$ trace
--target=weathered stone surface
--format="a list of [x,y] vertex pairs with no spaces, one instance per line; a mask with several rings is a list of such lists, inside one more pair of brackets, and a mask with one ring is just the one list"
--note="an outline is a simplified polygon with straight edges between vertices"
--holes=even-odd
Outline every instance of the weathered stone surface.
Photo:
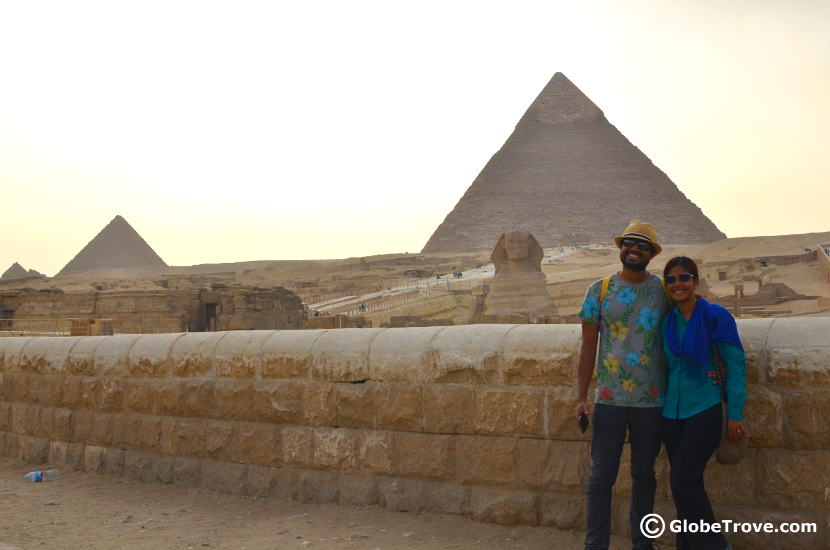
[[[240,462],[240,442],[241,436],[237,424],[232,422],[215,420],[206,420],[205,441],[204,440],[205,455],[222,461],[235,462]],[[276,444],[274,447],[274,455],[276,455]]]
[[447,327],[415,327],[403,330],[391,329],[382,331],[372,342],[369,354],[369,371],[372,380],[379,382],[420,382],[424,380],[427,372],[433,369],[436,354],[432,349],[430,344],[437,334]]
[[141,336],[138,334],[116,334],[118,335],[109,336],[104,339],[96,346],[94,354],[94,366],[96,374],[106,376],[115,376],[120,377],[128,375],[127,362],[129,351]]
[[793,507],[830,509],[830,471],[830,451],[796,451],[780,449],[757,449],[756,456],[755,481],[759,496],[766,506],[788,508]]
[[747,400],[748,406],[744,406],[744,419],[750,443],[753,447],[777,447],[782,445],[784,428],[782,396],[776,392],[755,384],[748,384],[747,389]]
[[357,448],[359,464],[359,470],[364,473],[371,474],[391,474],[395,472],[393,462],[393,436],[392,432],[375,431],[360,431],[358,435],[357,444]]
[[264,342],[261,352],[261,369],[263,378],[306,378],[310,375],[312,358],[311,350],[315,343],[325,331],[319,330],[309,330],[305,331],[274,331]]
[[578,325],[566,325],[560,330],[553,333],[543,325],[518,325],[506,335],[502,344],[503,365],[502,374],[505,385],[528,385],[539,386],[572,385],[576,375],[576,364],[578,357],[578,344],[581,332]]
[[206,419],[198,418],[180,418],[176,421],[175,436],[175,444],[176,454],[180,456],[190,456],[205,457],[205,452],[204,442],[206,437]]
[[312,349],[312,375],[314,379],[335,382],[350,382],[363,381],[369,379],[369,368],[368,364],[369,348],[373,339],[384,329],[341,329],[326,331],[316,340]]
[[517,480],[516,469],[518,446],[517,439],[510,437],[476,436],[458,436],[457,446],[458,460],[458,478],[464,483],[485,483],[490,484],[513,485]]
[[704,472],[704,481],[707,493],[714,502],[728,504],[734,504],[747,506],[756,505],[764,505],[764,501],[757,498],[754,478],[756,467],[756,449],[749,448],[743,460],[735,465],[720,465],[713,457],[709,462]]
[[342,427],[359,428],[373,428],[375,424],[375,386],[372,382],[361,384],[336,384],[337,398],[337,425]]
[[379,479],[379,499],[381,506],[390,510],[405,512],[419,512],[423,510],[426,504],[425,489],[425,482],[421,480],[392,478]]
[[80,443],[69,443],[66,449],[65,464],[75,471],[83,470],[84,464],[85,446]]
[[215,417],[222,419],[252,421],[256,420],[256,407],[254,399],[253,382],[244,380],[216,380],[214,387],[214,396],[216,407]]
[[354,471],[356,464],[357,453],[356,448],[357,434],[356,430],[345,428],[333,428],[322,427],[314,429],[314,462],[316,466],[339,471]]
[[477,390],[476,401],[476,433],[489,434],[521,435],[540,436],[544,435],[543,422],[543,390],[506,390],[495,388],[481,388]]
[[47,337],[43,338],[37,338],[28,343],[21,352],[19,359],[19,367],[21,371],[42,374],[60,374],[65,373],[67,358],[72,348],[77,342],[78,338],[72,337],[68,338]]
[[126,359],[126,366],[131,378],[164,377],[172,375],[174,370],[171,354],[175,344],[187,335],[180,333],[141,335],[134,343],[130,349]]
[[471,491],[470,486],[458,484],[453,482],[431,481],[427,481],[424,485],[425,496],[426,500],[426,511],[433,513],[444,513],[468,516],[472,514]]
[[214,415],[218,409],[215,403],[214,380],[177,379],[178,406],[174,406],[174,414],[185,416],[190,416],[209,417]]
[[540,516],[540,524],[543,526],[551,526],[561,530],[586,530],[586,506],[584,497],[571,494],[546,492],[542,494]]
[[378,481],[376,477],[372,476],[365,476],[342,474],[339,478],[339,503],[355,506],[365,506],[374,505],[379,503]]
[[437,333],[432,342],[431,347],[437,357],[425,366],[425,380],[435,383],[456,383],[483,384],[499,382],[500,375],[498,365],[501,358],[501,342],[514,325],[470,325],[447,327]]
[[423,420],[423,428],[425,432],[470,434],[475,433],[475,393],[474,386],[455,384],[425,384],[422,388]]
[[801,348],[792,347],[788,348],[769,348],[766,366],[766,377],[771,385],[783,387],[806,388],[826,387],[830,385],[830,347],[820,347],[814,346],[806,355]]
[[301,415],[303,385],[298,381],[291,380],[281,381],[259,381],[254,388],[254,393],[256,408],[256,419],[261,422],[286,423],[297,423]]
[[313,430],[307,427],[287,426],[282,430],[283,462],[288,465],[305,466],[313,466]]
[[130,479],[147,483],[155,482],[155,476],[152,467],[153,459],[151,455],[134,451],[126,451],[124,459],[124,475]]
[[105,468],[106,447],[87,445],[84,447],[83,466],[83,470],[86,472],[103,472]]
[[137,415],[139,424],[138,430],[135,436],[135,444],[137,449],[142,452],[150,452],[152,453],[159,452],[159,445],[161,432],[162,418],[149,415]]
[[591,436],[591,430],[582,433],[574,416],[574,411],[576,394],[574,386],[553,386],[548,388],[545,395],[546,429],[548,437],[559,440],[589,440]]
[[376,385],[375,396],[378,429],[389,429],[409,431],[421,431],[423,422],[421,408],[421,386],[408,383],[389,383]]
[[310,426],[334,426],[338,424],[337,398],[336,386],[332,383],[324,382],[305,382],[303,385],[302,423]]
[[5,347],[3,351],[3,368],[5,372],[21,372],[21,365],[20,361],[22,352],[26,345],[37,339],[33,337],[16,337],[12,338],[4,339]]
[[455,448],[455,436],[396,432],[393,438],[395,471],[401,476],[422,478],[441,479],[453,479],[456,471]]
[[197,377],[215,373],[213,363],[215,349],[220,341],[230,333],[226,332],[217,333],[212,332],[190,332],[175,341],[170,352],[169,359],[176,377]]
[[27,462],[37,464],[43,464],[48,460],[50,448],[48,439],[23,435],[18,435],[17,441],[18,443],[18,452],[21,459]]
[[214,369],[218,377],[245,379],[254,379],[260,371],[260,356],[259,352],[272,331],[258,330],[239,330],[237,331],[229,331],[218,343],[213,353],[214,357]]
[[244,494],[250,497],[259,498],[271,496],[278,484],[278,471],[274,468],[252,465],[247,467],[247,475],[245,479],[245,483]]
[[59,407],[62,403],[62,397],[63,385],[61,376],[48,375],[38,376],[37,383],[31,385],[30,391],[34,402],[38,403],[44,406]]
[[201,461],[195,458],[178,456],[173,459],[171,482],[177,485],[188,487],[199,487],[201,478]]
[[[49,455],[48,460],[50,464],[62,466],[66,465],[68,443],[65,441],[57,441],[53,440],[49,442]],[[2,440],[1,436],[0,440]]]
[[96,349],[104,340],[111,337],[107,336],[94,336],[88,337],[80,338],[70,351],[66,364],[67,371],[71,374],[86,376],[96,375],[94,361]]
[[299,475],[298,498],[300,502],[309,503],[334,503],[338,501],[339,483],[339,479],[337,474],[331,472],[317,471],[302,471]]
[[200,480],[202,488],[233,494],[241,494],[245,491],[247,467],[246,465],[218,460],[211,460],[207,459],[201,462]]
[[12,424],[11,419],[12,403],[5,401],[0,401],[0,432],[5,432],[10,430]]
[[112,378],[103,378],[100,383],[99,406],[100,410],[107,412],[119,412],[123,410],[125,401],[124,382],[122,379]]
[[[783,402],[784,446],[795,449],[830,449],[830,395],[824,390],[789,391],[785,392]],[[754,435],[750,431],[750,436]]]
[[519,442],[519,472],[521,483],[527,487],[555,491],[576,493],[581,491],[586,486],[590,468],[589,443],[570,441],[562,441],[521,438]]
[[124,475],[125,450],[118,448],[108,447],[105,452],[105,466],[104,471],[109,474],[114,475]]
[[505,525],[538,525],[538,496],[535,492],[510,490],[502,490],[479,487],[472,487],[472,502],[473,516],[480,521]]

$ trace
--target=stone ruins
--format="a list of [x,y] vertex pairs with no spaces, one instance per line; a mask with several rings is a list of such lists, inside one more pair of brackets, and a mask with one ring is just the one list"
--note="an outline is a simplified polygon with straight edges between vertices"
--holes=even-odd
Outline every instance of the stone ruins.
[[82,271],[98,269],[146,267],[167,267],[167,265],[122,216],[118,215],[106,226],[57,274],[62,275],[75,271]]
[[533,320],[541,316],[552,315],[556,312],[553,302],[547,292],[546,278],[541,269],[541,262],[543,258],[543,250],[533,235],[525,232],[513,231],[501,235],[490,257],[495,267],[495,274],[491,280],[485,302],[485,315],[503,316],[508,315],[523,315]]
[[655,225],[662,241],[680,244],[712,242],[726,237],[675,185],[667,176],[605,118],[602,111],[561,73],[556,73],[529,108],[503,146],[491,159],[423,248],[423,252],[487,251],[502,232],[517,230],[533,233],[543,247],[607,242],[633,218],[646,219]]

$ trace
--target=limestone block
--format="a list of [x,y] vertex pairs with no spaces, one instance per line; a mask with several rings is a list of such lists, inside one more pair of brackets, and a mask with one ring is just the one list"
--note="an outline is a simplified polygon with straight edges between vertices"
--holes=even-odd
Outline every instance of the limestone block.
[[434,370],[435,353],[431,347],[431,343],[435,336],[447,327],[415,327],[403,329],[388,329],[381,332],[372,342],[369,352],[369,372],[372,380],[380,382],[423,382],[427,371]]
[[201,462],[201,487],[205,489],[223,492],[233,494],[241,494],[245,491],[247,467],[246,465],[218,460],[206,459]]
[[175,340],[169,355],[174,374],[178,377],[198,377],[215,374],[213,366],[214,351],[220,341],[230,333],[224,332],[190,332]]
[[216,407],[215,414],[217,418],[228,420],[239,420],[252,421],[256,420],[256,409],[252,382],[244,380],[216,380],[214,387],[214,396]]
[[299,381],[293,380],[265,380],[257,383],[254,389],[254,393],[256,408],[256,419],[261,422],[297,424],[301,416],[303,384]]
[[307,427],[293,426],[287,426],[283,428],[282,435],[283,461],[286,465],[309,466],[313,465],[313,430]]
[[65,441],[59,441],[51,440],[49,443],[49,454],[48,461],[51,465],[64,466],[67,464],[67,449],[69,444]]
[[302,393],[303,397],[302,416],[302,421],[305,425],[314,426],[335,426],[338,422],[337,399],[337,392],[334,384],[326,382],[304,382]]
[[419,512],[425,509],[426,503],[425,489],[426,485],[425,481],[413,479],[381,478],[378,485],[379,491],[379,499],[381,506],[393,511],[408,512]]
[[7,401],[0,401],[0,432],[6,432],[11,430],[12,407],[12,403]]
[[68,355],[66,365],[67,372],[74,375],[87,376],[97,375],[94,364],[96,349],[100,344],[112,336],[92,336],[90,337],[81,337],[73,347]]
[[480,487],[472,487],[472,502],[473,516],[476,520],[491,523],[506,525],[538,525],[538,494],[528,491],[502,490]]
[[482,384],[500,382],[499,362],[503,360],[500,352],[502,340],[515,325],[482,325],[453,326],[447,327],[436,334],[431,346],[436,358],[427,365],[425,376],[427,381],[442,383],[459,383]]
[[591,436],[590,429],[583,434],[579,428],[574,416],[575,396],[576,396],[575,387],[571,386],[554,386],[547,389],[545,397],[545,408],[547,424],[547,436],[552,439],[563,440],[589,440]]
[[0,338],[0,376],[5,370],[5,351],[7,347],[13,340],[13,338]]
[[432,481],[425,481],[425,488],[426,511],[433,513],[442,513],[468,516],[472,514],[471,493],[471,487],[452,482]]
[[214,383],[212,380],[178,379],[178,394],[179,402],[177,410],[179,415],[198,417],[210,417],[216,414],[217,410],[215,400]]
[[586,505],[584,496],[577,496],[573,494],[546,492],[541,497],[540,524],[544,526],[551,526],[559,530],[583,530],[587,529],[586,520]]
[[135,448],[136,444],[136,438],[139,428],[140,420],[138,415],[128,414],[118,414],[112,416],[111,431],[112,429],[112,446],[119,448]]
[[83,471],[93,473],[100,473],[104,471],[105,467],[106,447],[87,445],[84,447],[83,466]]
[[781,447],[783,440],[784,427],[783,420],[783,409],[782,396],[778,393],[759,385],[747,384],[747,402],[744,408],[744,419],[750,439],[750,444],[754,447]]
[[79,376],[66,376],[62,378],[62,405],[71,409],[75,409],[83,407],[83,378]]
[[152,414],[154,410],[157,392],[155,391],[157,387],[147,380],[140,379],[136,380],[124,380],[124,399],[125,411],[140,413]]
[[495,388],[478,388],[476,396],[476,433],[492,434],[544,436],[543,415],[544,390],[539,389],[506,390]]
[[314,466],[332,470],[345,471],[354,471],[356,466],[357,450],[356,452],[357,430],[345,428],[337,428],[321,427],[314,430]]
[[395,472],[393,465],[393,436],[392,432],[377,431],[360,431],[356,442],[359,463],[358,467],[361,472],[369,474],[391,474]]
[[240,436],[236,423],[226,421],[214,420],[206,420],[206,432],[204,444],[205,452],[206,456],[213,459],[232,462],[240,462]]
[[182,486],[189,487],[199,487],[201,478],[201,461],[195,458],[182,456],[178,456],[173,459],[172,470],[172,483]]
[[100,384],[100,410],[107,412],[118,412],[124,409],[125,396],[124,385],[124,380],[113,378],[103,378]]
[[460,481],[467,483],[482,483],[506,485],[514,485],[517,480],[517,462],[518,444],[516,438],[509,437],[475,436],[460,435],[457,442],[458,464],[458,477]]
[[736,465],[721,465],[713,457],[709,462],[704,472],[704,483],[711,500],[719,504],[732,504],[746,506],[765,506],[766,504],[763,500],[757,498],[755,489],[756,449],[750,448],[742,461]]
[[11,413],[11,431],[23,435],[35,435],[40,429],[40,421],[41,407],[33,404],[16,402],[12,404]]
[[130,479],[146,483],[150,483],[155,481],[155,477],[152,468],[152,456],[144,453],[140,453],[132,450],[127,450],[125,454],[124,463],[124,475]]
[[[770,385],[780,387],[809,388],[830,386],[830,347],[823,347],[813,346],[809,348],[792,347],[786,348],[776,348],[770,347],[766,367],[766,376]],[[810,349],[808,353],[804,353],[806,349]]]
[[377,425],[379,429],[388,429],[418,432],[422,430],[423,418],[421,404],[421,386],[410,383],[384,383],[376,386],[375,394]]
[[[181,401],[181,391],[182,385],[178,379],[164,379],[153,383],[145,383],[144,389],[139,391],[143,393],[148,390],[154,392],[155,409],[155,413],[159,415],[170,416],[179,416],[179,405]],[[144,411],[148,413],[153,411]]]
[[161,483],[170,484],[174,482],[174,464],[176,459],[171,456],[157,455],[153,454],[152,457],[152,461],[151,466],[155,481]]
[[214,366],[217,377],[247,379],[252,379],[256,377],[260,368],[260,352],[266,339],[271,335],[273,331],[255,330],[228,332],[226,336],[219,341],[214,351]]
[[21,352],[19,359],[19,369],[24,372],[28,372],[40,374],[54,373],[59,374],[65,371],[65,365],[68,354],[79,338],[42,337],[33,339]]
[[10,457],[18,457],[19,446],[18,443],[18,434],[8,432],[0,435],[4,436],[0,441],[4,446],[2,450],[3,456]]
[[32,382],[30,387],[31,395],[33,401],[44,406],[58,407],[62,405],[63,378],[65,377],[52,375],[35,375],[35,378],[31,378]]
[[138,420],[137,432],[135,435],[135,444],[138,450],[145,452],[149,452],[154,453],[159,451],[159,445],[161,433],[162,418],[160,417],[143,414],[137,416]]
[[34,398],[35,388],[33,387],[36,381],[36,379],[31,375],[27,373],[10,373],[12,374],[7,374],[5,378],[10,381],[12,389],[12,398],[14,401],[25,402],[32,402]]
[[280,431],[273,425],[268,423],[252,423],[244,422],[238,424],[239,440],[239,460],[244,463],[273,467],[277,467],[281,465]]
[[115,335],[106,337],[96,346],[94,354],[94,363],[95,373],[99,375],[117,377],[126,377],[128,373],[127,365],[129,352],[132,347],[141,336],[138,334],[117,334]]
[[755,483],[759,498],[767,507],[793,508],[820,508],[825,510],[830,507],[830,451],[825,450],[817,451],[778,449],[757,449],[756,454]]
[[578,357],[578,346],[581,334],[579,325],[540,325],[518,325],[506,335],[502,343],[501,350],[503,357],[501,367],[504,383],[508,385],[531,385],[536,386],[571,385],[575,382]]
[[85,445],[81,443],[68,443],[66,450],[66,455],[65,464],[74,470],[79,471],[83,470],[84,465]]
[[[71,437],[71,424],[72,410],[65,408],[43,408],[41,414],[41,423],[44,429],[46,437],[52,440],[70,441]],[[49,411],[48,415],[49,417],[48,424],[44,420],[44,413],[47,409]]]
[[21,354],[26,345],[38,338],[30,337],[14,337],[12,338],[3,338],[3,344],[5,344],[3,351],[3,368],[4,372],[21,372],[21,363],[20,365]]
[[49,441],[44,438],[28,436],[29,435],[18,435],[17,441],[18,443],[18,455],[23,461],[34,464],[43,464],[48,460],[49,454]]
[[339,487],[338,474],[332,472],[318,471],[303,471],[299,474],[298,495],[298,501],[305,503],[336,503],[338,500],[338,491]]
[[277,486],[278,480],[277,470],[273,468],[253,465],[247,466],[247,475],[245,481],[245,489],[244,494],[250,497],[258,498],[269,497]]
[[15,400],[14,389],[14,385],[17,378],[22,375],[15,373],[0,373],[0,400],[9,401],[9,402]]
[[127,370],[131,378],[164,377],[171,376],[174,372],[171,353],[176,342],[186,335],[182,333],[173,333],[171,334],[163,334],[141,335],[135,342],[129,351],[127,358]]
[[100,410],[101,406],[101,379],[96,377],[86,377],[81,380],[81,404],[85,409],[96,410]]
[[521,438],[519,442],[519,474],[522,485],[532,488],[571,493],[581,493],[586,485],[590,470],[590,458],[589,443],[578,441],[567,441]]
[[375,401],[374,394],[375,384],[370,382],[359,384],[336,384],[337,398],[337,425],[342,427],[359,428],[373,428],[375,424]]
[[457,384],[425,384],[422,388],[422,394],[424,431],[434,433],[449,433],[470,434],[475,433],[475,393],[474,386]]
[[136,313],[136,297],[127,295],[126,296],[114,295],[100,295],[97,301],[96,306],[97,312],[102,315],[109,315],[115,313]]
[[199,418],[180,418],[176,420],[175,447],[177,455],[203,457],[205,456],[206,420]]
[[[107,413],[101,413],[93,412],[89,420],[90,423],[87,438],[87,443],[95,446],[107,447],[112,445],[113,435],[113,421],[114,415]],[[77,412],[73,415],[73,420],[77,416]]]
[[305,331],[273,331],[264,343],[261,352],[261,370],[263,378],[307,378],[310,374],[312,357],[311,350],[315,343],[325,331],[321,330],[307,330]]
[[374,477],[344,474],[339,475],[339,503],[354,506],[364,506],[375,505],[379,503],[378,479]]
[[316,341],[312,349],[312,377],[317,380],[336,382],[353,382],[367,380],[369,376],[368,360],[369,354],[369,348],[374,338],[378,336],[384,329],[350,329],[326,330]]
[[393,436],[395,471],[401,476],[445,480],[454,479],[456,471],[456,437],[449,435],[422,434],[402,432],[395,432]]
[[123,449],[110,447],[106,449],[105,454],[104,471],[112,475],[124,475],[124,464],[126,451]]
[[818,389],[811,391],[785,391],[783,404],[784,442],[785,446],[794,449],[830,449],[830,396],[825,389]]

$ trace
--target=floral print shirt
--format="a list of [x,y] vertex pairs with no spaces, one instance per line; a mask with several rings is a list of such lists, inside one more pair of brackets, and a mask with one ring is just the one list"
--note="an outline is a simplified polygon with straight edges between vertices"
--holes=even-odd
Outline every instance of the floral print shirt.
[[595,403],[619,406],[640,407],[662,407],[665,388],[665,371],[661,340],[660,321],[669,304],[660,279],[653,275],[641,283],[631,285],[615,274],[611,278],[603,302],[599,303],[602,280],[596,281],[588,289],[578,317],[585,323],[600,324],[600,332]]

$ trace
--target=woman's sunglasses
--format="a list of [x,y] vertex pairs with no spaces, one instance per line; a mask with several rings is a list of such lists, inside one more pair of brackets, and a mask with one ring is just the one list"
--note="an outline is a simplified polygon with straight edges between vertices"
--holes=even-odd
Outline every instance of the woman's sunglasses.
[[643,251],[652,251],[652,247],[648,242],[632,239],[623,239],[621,244],[625,247],[630,248],[637,247]]
[[679,280],[681,282],[689,282],[695,278],[694,274],[688,273],[683,273],[678,275],[666,275],[664,278],[666,284],[673,284]]

